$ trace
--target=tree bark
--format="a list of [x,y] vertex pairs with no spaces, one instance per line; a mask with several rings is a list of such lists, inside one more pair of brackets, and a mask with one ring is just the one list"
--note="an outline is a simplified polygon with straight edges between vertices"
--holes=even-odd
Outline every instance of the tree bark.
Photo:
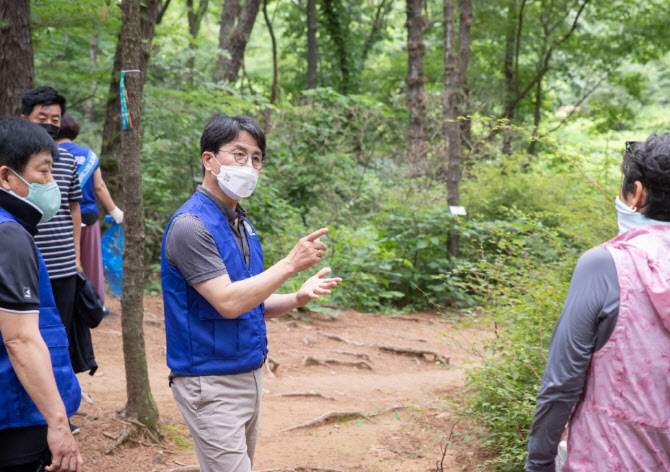
[[342,24],[342,14],[339,12],[342,7],[340,0],[322,0],[324,25],[329,35],[333,42],[341,77],[339,89],[340,92],[346,94],[351,91],[351,82],[352,70],[348,47],[348,30],[346,26]]
[[[443,100],[443,137],[448,144],[445,148],[447,202],[448,206],[460,206],[460,183],[462,175],[462,127],[458,118],[463,115],[467,97],[466,76],[470,58],[470,48],[471,38],[470,31],[472,23],[472,9],[471,0],[460,0],[459,5],[460,14],[459,25],[459,42],[458,55],[456,55],[455,35],[454,0],[444,0],[443,8],[444,16],[444,68],[443,85],[444,89]],[[451,231],[448,235],[448,240],[447,244],[449,253],[455,257],[459,257],[459,238],[457,232]]]
[[409,162],[422,165],[425,160],[427,149],[425,134],[425,128],[427,104],[427,97],[424,90],[425,77],[423,71],[423,58],[425,51],[423,41],[425,22],[421,12],[422,0],[406,0],[406,6],[408,38],[407,44],[408,54],[407,99],[407,105],[409,116],[408,136]]
[[125,412],[126,416],[134,418],[152,430],[157,431],[158,411],[152,396],[149,381],[143,330],[144,244],[145,240],[144,215],[141,170],[141,116],[143,81],[143,74],[139,70],[142,64],[142,46],[140,12],[140,0],[124,0],[121,5],[122,13],[122,24],[119,42],[122,60],[121,65],[125,72],[125,81],[128,98],[128,107],[133,127],[121,132],[121,167],[123,175],[123,191],[125,207],[125,216],[124,220],[125,240],[123,255],[123,295],[121,301],[123,350],[126,375],[127,401]]
[[0,116],[5,114],[17,116],[21,114],[20,99],[25,92],[33,88],[34,76],[34,61],[31,35],[30,4],[29,0],[0,0]]
[[[98,46],[98,37],[97,33],[93,33],[90,35],[89,50],[89,64],[91,70],[95,70],[97,60]],[[85,113],[84,115],[87,122],[92,123],[94,120],[94,100],[93,95],[86,100]],[[97,80],[93,85],[93,89],[97,88]]]
[[[102,135],[101,158],[101,169],[105,177],[106,184],[112,189],[112,193],[116,193],[121,187],[120,177],[118,171],[118,166],[121,150],[121,140],[120,136],[121,128],[119,85],[121,65],[121,50],[120,39],[115,53],[105,111],[105,117]],[[140,64],[142,87],[145,83],[155,26],[161,19],[171,0],[147,0],[142,3],[140,11],[141,27],[141,49]]]
[[245,49],[254,25],[256,17],[260,8],[260,4],[261,0],[245,0],[241,10],[237,19],[237,24],[233,27],[235,17],[232,13],[236,13],[238,8],[236,0],[225,0],[221,18],[221,26],[219,40],[219,47],[224,54],[220,55],[219,63],[221,67],[221,79],[227,82],[236,82],[238,78],[240,69],[244,56]]
[[318,54],[317,31],[316,0],[307,0],[307,64],[306,85],[305,87],[307,90],[316,88],[318,78],[317,74]]

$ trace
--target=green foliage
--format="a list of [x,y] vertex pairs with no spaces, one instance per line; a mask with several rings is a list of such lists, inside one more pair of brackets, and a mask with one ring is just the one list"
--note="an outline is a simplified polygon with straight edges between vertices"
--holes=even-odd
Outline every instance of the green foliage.
[[[526,453],[528,432],[535,408],[535,401],[546,359],[546,353],[555,321],[560,311],[569,275],[569,266],[563,264],[562,260],[574,260],[577,251],[564,249],[559,238],[536,220],[526,219],[527,233],[521,233],[522,237],[506,232],[500,234],[503,251],[494,257],[486,256],[478,266],[477,276],[478,282],[473,285],[486,316],[486,322],[493,326],[494,335],[479,352],[482,359],[481,365],[470,369],[468,389],[471,393],[468,414],[490,430],[483,443],[500,454],[492,461],[500,471],[522,471]],[[528,246],[533,237],[542,239],[548,248],[561,256],[552,262],[538,265],[531,255],[533,248]]]

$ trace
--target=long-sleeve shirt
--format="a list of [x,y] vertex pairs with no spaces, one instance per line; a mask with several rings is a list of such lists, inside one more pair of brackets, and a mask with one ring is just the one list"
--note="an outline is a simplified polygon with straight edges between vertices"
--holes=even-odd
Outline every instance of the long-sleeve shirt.
[[574,271],[562,312],[555,328],[550,345],[548,360],[537,401],[537,408],[530,431],[526,472],[554,472],[554,463],[561,435],[583,390],[592,355],[605,345],[609,339],[618,319],[620,293],[615,264],[609,252],[600,246],[587,251],[579,258]]

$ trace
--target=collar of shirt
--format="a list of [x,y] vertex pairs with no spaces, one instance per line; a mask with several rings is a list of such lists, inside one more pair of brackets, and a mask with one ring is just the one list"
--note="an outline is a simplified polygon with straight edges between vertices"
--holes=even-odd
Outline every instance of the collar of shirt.
[[202,185],[198,185],[197,192],[201,193],[211,199],[225,216],[228,222],[233,227],[235,223],[235,219],[239,218],[239,222],[240,222],[248,217],[246,210],[238,203],[236,206],[236,210],[233,210],[222,201],[218,198],[212,193],[206,189]]
[[0,187],[0,207],[8,212],[33,236],[38,233],[36,227],[42,217],[42,213],[35,207],[21,198],[8,192]]

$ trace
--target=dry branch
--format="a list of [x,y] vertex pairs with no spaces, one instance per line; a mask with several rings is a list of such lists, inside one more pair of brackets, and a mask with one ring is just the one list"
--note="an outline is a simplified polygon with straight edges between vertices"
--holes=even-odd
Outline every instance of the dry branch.
[[355,411],[331,411],[333,412],[328,412],[321,416],[301,424],[296,425],[282,430],[282,432],[286,432],[297,429],[320,425],[326,423],[332,419],[344,420],[358,418],[363,418],[368,419],[368,416],[361,412]]
[[310,356],[305,356],[303,359],[303,366],[316,365],[322,365],[326,366],[331,365],[338,365],[354,367],[367,369],[373,371],[371,364],[363,360],[359,361],[346,361],[335,359],[318,359],[314,357]]
[[433,356],[434,361],[438,361],[445,365],[449,365],[449,358],[444,356],[439,353],[435,351],[428,350],[422,349],[417,349],[409,347],[404,347],[389,345],[379,344],[370,345],[371,347],[384,351],[392,352],[400,354],[414,356],[416,357]]

